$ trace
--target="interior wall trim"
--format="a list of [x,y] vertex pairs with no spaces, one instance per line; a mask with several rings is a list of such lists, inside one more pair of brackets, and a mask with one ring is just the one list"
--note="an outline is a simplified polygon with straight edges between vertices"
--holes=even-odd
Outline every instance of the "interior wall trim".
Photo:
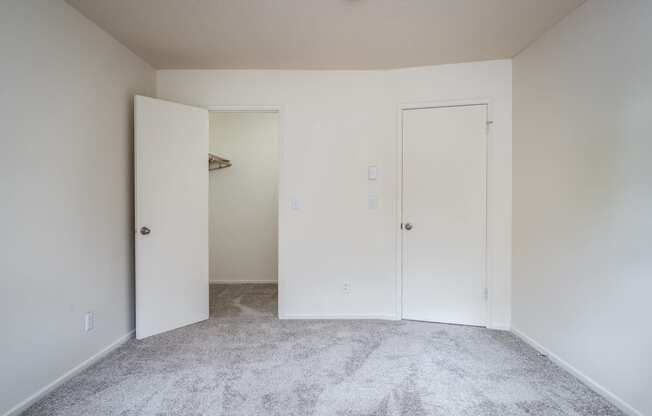
[[554,363],[558,365],[570,373],[577,378],[629,416],[645,416],[639,411],[615,394],[585,374],[529,336],[517,328],[512,327],[512,333],[528,344],[536,350],[545,355]]
[[70,379],[96,363],[110,353],[121,346],[135,336],[135,328],[126,334],[120,337],[87,359],[66,372],[56,379],[34,393],[30,396],[7,411],[3,416],[18,416],[28,408]]
[[211,284],[277,284],[279,280],[261,279],[230,279],[226,280],[214,279],[210,279],[209,282]]
[[283,314],[279,314],[279,319],[283,319],[290,320],[294,319],[303,320],[369,320],[397,320],[394,315],[332,315],[328,314],[322,315],[315,315],[309,314],[305,315],[301,314],[293,314],[289,315]]

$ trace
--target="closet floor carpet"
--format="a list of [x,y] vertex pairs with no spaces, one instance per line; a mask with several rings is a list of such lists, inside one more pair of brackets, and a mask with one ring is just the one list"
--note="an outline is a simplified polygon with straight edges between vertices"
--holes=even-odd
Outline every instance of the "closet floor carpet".
[[379,415],[465,415],[472,416],[495,415],[623,415],[618,410],[579,381],[508,332],[469,327],[407,321],[351,320],[277,320],[277,289],[275,285],[210,285],[210,320],[139,341],[131,340],[27,410],[26,415],[244,415],[248,416],[279,415]]

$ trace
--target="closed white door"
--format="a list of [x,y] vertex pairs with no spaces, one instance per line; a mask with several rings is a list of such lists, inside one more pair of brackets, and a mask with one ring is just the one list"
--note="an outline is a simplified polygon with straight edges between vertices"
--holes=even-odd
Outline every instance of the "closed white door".
[[135,96],[135,217],[136,235],[135,239],[136,295],[136,335],[139,339],[207,319],[209,314],[208,297],[208,151],[209,123],[207,110],[140,96]]
[[484,326],[486,322],[485,285],[485,198],[487,139],[487,105],[482,105],[460,106],[404,110],[402,114],[403,123],[402,268],[402,310],[404,319]]

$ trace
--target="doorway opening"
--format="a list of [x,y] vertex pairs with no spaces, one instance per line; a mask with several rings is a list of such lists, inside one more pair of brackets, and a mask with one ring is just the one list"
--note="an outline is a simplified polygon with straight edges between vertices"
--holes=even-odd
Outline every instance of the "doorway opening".
[[210,317],[220,317],[248,315],[278,316],[278,198],[279,112],[275,110],[209,110],[209,288]]

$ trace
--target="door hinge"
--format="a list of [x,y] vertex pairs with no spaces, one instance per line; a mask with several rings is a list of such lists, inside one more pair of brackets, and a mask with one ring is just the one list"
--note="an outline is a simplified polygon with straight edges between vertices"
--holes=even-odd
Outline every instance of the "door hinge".
[[400,229],[403,230],[403,223],[400,223]]
[[486,121],[486,128],[488,133],[489,131],[489,130],[491,126],[493,123],[493,121]]
[[483,294],[485,302],[486,301],[488,300],[489,292],[488,293],[488,288],[484,288]]

